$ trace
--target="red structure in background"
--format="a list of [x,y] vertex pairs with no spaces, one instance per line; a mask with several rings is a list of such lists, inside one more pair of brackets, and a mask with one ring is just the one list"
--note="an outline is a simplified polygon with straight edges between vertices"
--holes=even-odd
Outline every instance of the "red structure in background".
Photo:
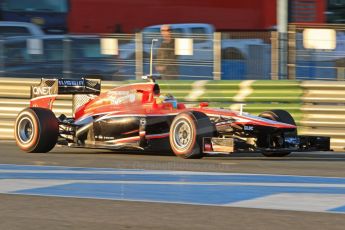
[[[276,0],[126,0],[70,0],[69,25],[69,33],[111,33],[118,32],[131,33],[151,25],[169,23],[206,23],[213,24],[217,31],[244,30],[269,30],[274,28],[276,24]],[[295,10],[290,18],[294,22],[301,22],[320,23],[324,22],[325,0],[290,0],[290,11]]]

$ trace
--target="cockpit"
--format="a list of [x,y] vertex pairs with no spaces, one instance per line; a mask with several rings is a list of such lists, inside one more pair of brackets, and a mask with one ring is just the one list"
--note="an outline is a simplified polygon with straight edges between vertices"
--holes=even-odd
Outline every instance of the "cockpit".
[[161,94],[156,98],[156,102],[158,105],[162,104],[160,105],[165,105],[170,104],[172,108],[178,109],[177,108],[177,104],[178,105],[176,98],[173,95],[169,94]]

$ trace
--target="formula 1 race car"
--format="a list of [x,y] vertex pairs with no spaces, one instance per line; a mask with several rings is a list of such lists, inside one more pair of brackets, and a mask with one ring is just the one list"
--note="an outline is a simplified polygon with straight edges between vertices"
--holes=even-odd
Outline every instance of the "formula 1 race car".
[[[17,145],[25,152],[48,152],[57,144],[73,147],[98,148],[103,148],[122,151],[137,150],[148,152],[172,152],[182,158],[200,158],[207,154],[226,154],[236,152],[259,152],[266,156],[285,156],[292,152],[299,151],[330,151],[330,138],[318,136],[298,136],[295,122],[293,118],[287,111],[281,110],[265,111],[258,116],[254,116],[247,113],[222,109],[209,108],[205,101],[195,108],[187,108],[184,103],[180,103],[171,95],[164,95],[160,93],[160,89],[153,76],[146,76],[147,82],[123,85],[101,94],[101,80],[93,79],[42,79],[40,84],[31,88],[32,97],[29,107],[20,112],[15,123],[15,137]],[[57,96],[63,94],[74,94],[74,117],[67,117],[63,114],[58,117],[52,112],[53,104]]]

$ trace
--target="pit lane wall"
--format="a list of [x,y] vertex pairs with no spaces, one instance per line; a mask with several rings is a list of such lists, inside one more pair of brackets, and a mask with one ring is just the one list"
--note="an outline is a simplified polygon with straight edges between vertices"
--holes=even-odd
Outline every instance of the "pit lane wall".
[[[170,93],[188,105],[197,105],[202,101],[207,101],[211,107],[230,108],[230,109],[239,110],[240,104],[244,104],[244,111],[257,115],[266,110],[275,109],[284,109],[290,112],[297,122],[299,134],[331,136],[331,146],[336,151],[344,151],[345,143],[345,82],[311,81],[301,81],[281,80],[277,81],[267,80],[250,80],[244,81],[228,80],[216,81],[212,80],[192,81],[184,80],[186,81],[159,81],[162,93]],[[13,139],[13,133],[14,121],[17,115],[21,110],[29,105],[30,93],[30,86],[34,85],[39,83],[40,79],[0,78],[0,139]],[[68,95],[64,95],[54,103],[54,111],[57,116],[63,113],[68,116],[72,116],[72,96]],[[104,81],[102,84],[102,91],[104,92],[119,85],[124,84],[129,82],[110,82]]]

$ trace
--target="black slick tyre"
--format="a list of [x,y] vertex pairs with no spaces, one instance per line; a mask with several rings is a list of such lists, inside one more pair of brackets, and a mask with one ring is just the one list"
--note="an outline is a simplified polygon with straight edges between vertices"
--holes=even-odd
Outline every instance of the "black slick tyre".
[[[296,124],[293,118],[290,113],[284,110],[280,110],[279,109],[275,110],[271,110],[262,112],[259,116],[268,119],[293,125],[297,125]],[[283,157],[288,155],[292,152],[288,151],[271,151],[273,152],[267,151],[263,151],[262,154],[263,155],[267,157]],[[266,145],[265,143],[267,139],[268,134],[263,134],[258,138],[257,142],[258,146],[263,147]],[[297,130],[293,130],[295,131],[290,132],[290,134],[295,135],[297,135]],[[279,138],[277,137],[273,137],[273,142],[275,138]]]
[[202,147],[203,137],[213,137],[215,133],[215,127],[211,122],[208,116],[203,113],[195,111],[188,112],[184,112],[177,115],[172,122],[170,129],[169,141],[172,150],[176,156],[181,157],[187,159],[194,158],[194,159],[203,157]]
[[20,149],[26,152],[35,153],[43,153],[48,152],[53,149],[56,144],[58,138],[59,132],[59,125],[57,119],[52,111],[44,108],[33,107],[31,108],[27,108],[20,112],[16,119],[15,124],[14,134],[16,142]]
[[284,110],[280,110],[276,109],[278,110],[271,110],[262,112],[259,116],[265,118],[272,120],[289,124],[293,125],[297,125],[296,124],[293,117],[292,117],[290,113]]

